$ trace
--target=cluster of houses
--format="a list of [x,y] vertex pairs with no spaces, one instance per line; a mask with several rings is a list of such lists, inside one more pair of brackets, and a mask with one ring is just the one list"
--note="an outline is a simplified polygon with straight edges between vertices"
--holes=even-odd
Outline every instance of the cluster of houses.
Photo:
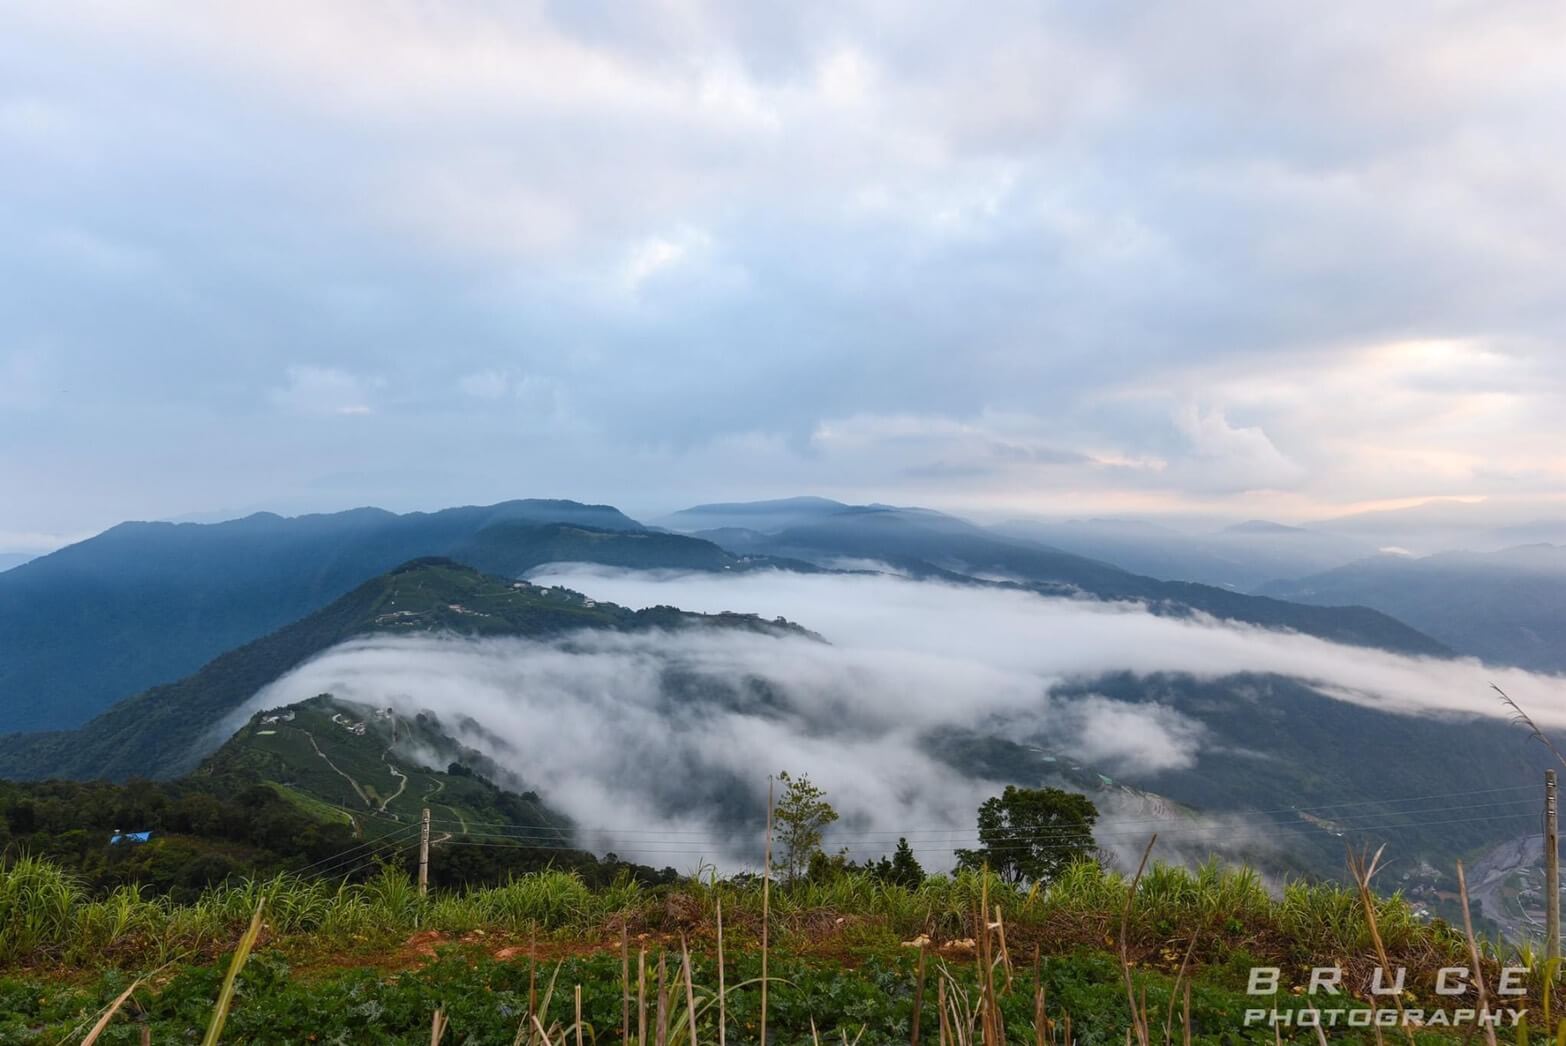
[[354,720],[340,713],[334,713],[331,717],[332,722],[342,727],[356,736],[364,736],[367,731],[367,722],[360,720]]

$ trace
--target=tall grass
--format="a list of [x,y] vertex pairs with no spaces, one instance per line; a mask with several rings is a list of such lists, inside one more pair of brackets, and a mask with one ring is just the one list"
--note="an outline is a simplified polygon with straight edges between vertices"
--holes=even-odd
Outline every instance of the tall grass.
[[[215,954],[232,942],[265,897],[269,935],[335,939],[400,936],[420,930],[459,935],[478,930],[544,934],[688,933],[693,939],[711,940],[720,903],[728,932],[740,946],[760,940],[764,928],[784,944],[852,933],[907,940],[922,936],[937,942],[980,938],[984,923],[1001,920],[1012,948],[1093,946],[1119,935],[1132,884],[1126,877],[1087,861],[1072,866],[1044,889],[1025,890],[992,874],[969,871],[930,877],[912,889],[855,873],[773,890],[764,916],[762,890],[757,883],[692,879],[671,887],[645,888],[628,879],[592,890],[572,872],[547,871],[518,876],[501,885],[432,893],[422,898],[406,873],[392,867],[362,884],[341,884],[283,876],[214,887],[189,904],[176,904],[131,885],[94,898],[73,877],[46,861],[24,856],[0,871],[0,965],[162,960],[185,954]],[[1352,960],[1375,950],[1373,935],[1358,892],[1326,884],[1288,883],[1278,897],[1269,896],[1254,872],[1210,864],[1192,870],[1153,863],[1138,882],[1123,934],[1132,957],[1202,938],[1203,949],[1224,947],[1305,958]],[[1419,922],[1400,896],[1373,898],[1376,928],[1386,952],[1416,961],[1463,957],[1461,934]]]
[[[1193,1042],[1193,957],[1199,948],[1226,940],[1241,951],[1257,944],[1327,950],[1312,959],[1364,957],[1368,949],[1383,968],[1422,957],[1439,966],[1460,958],[1481,967],[1479,947],[1467,925],[1467,895],[1458,866],[1466,933],[1418,923],[1398,896],[1376,898],[1369,888],[1376,861],[1353,861],[1356,890],[1295,884],[1271,898],[1253,873],[1209,864],[1193,870],[1146,863],[1130,879],[1090,864],[1075,865],[1046,889],[1023,890],[986,872],[932,878],[910,889],[858,874],[777,891],[775,904],[753,884],[699,880],[649,891],[627,881],[596,891],[570,873],[547,872],[517,877],[503,885],[421,897],[408,875],[394,868],[363,884],[338,886],[283,877],[212,889],[191,905],[174,905],[130,887],[95,899],[49,863],[25,859],[0,872],[0,953],[8,961],[79,960],[157,940],[161,948],[209,941],[224,948],[245,925],[208,1017],[205,1043],[219,1042],[230,1008],[249,1005],[237,983],[251,950],[282,935],[340,934],[344,929],[399,934],[415,929],[460,932],[485,927],[580,936],[612,932],[619,942],[618,991],[591,982],[599,1019],[613,1009],[626,1046],[684,1046],[727,1041],[730,999],[762,992],[767,979],[725,980],[724,937],[738,925],[747,944],[796,936],[809,940],[838,933],[846,920],[877,921],[886,931],[920,930],[910,981],[912,1043],[920,1042],[922,1013],[936,1046],[1000,1046],[1019,1042],[1071,1046],[1072,1014],[1046,998],[1041,949],[1086,943],[1117,952],[1129,1024],[1116,1032],[1138,1046],[1173,1046]],[[584,983],[547,970],[541,1000],[534,958],[525,1009],[516,1016],[514,1046],[583,1046],[588,1037],[607,1042],[611,1032],[584,1019]],[[81,1022],[90,1043],[107,1029],[147,975]],[[869,1026],[839,1006],[831,1042],[856,1043]],[[808,1023],[813,1044],[821,1041],[808,1000],[792,995],[785,1024]],[[442,1042],[452,1018],[443,1000],[431,1015],[430,1042]],[[640,942],[632,990],[630,931],[661,930],[662,941]],[[716,972],[689,945],[697,934],[717,943]],[[1079,1015],[1080,1027],[1122,1017],[1091,1010]],[[924,1013],[926,972],[932,977],[934,1014]],[[927,953],[932,932],[947,947]],[[1032,951],[1032,969],[1013,957]],[[1162,967],[1163,978],[1147,976],[1147,966]],[[470,1033],[452,1023],[455,1039]],[[1482,1007],[1483,975],[1475,986]],[[1203,1020],[1214,1019],[1209,998]]]

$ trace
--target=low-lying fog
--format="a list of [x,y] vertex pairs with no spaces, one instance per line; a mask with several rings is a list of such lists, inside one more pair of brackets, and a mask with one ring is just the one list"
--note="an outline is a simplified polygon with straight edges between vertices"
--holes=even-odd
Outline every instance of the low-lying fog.
[[[1046,598],[1018,591],[914,581],[892,575],[639,573],[568,563],[539,570],[532,579],[632,607],[668,604],[695,611],[735,610],[788,618],[822,635],[826,642],[725,630],[627,634],[591,631],[552,641],[423,637],[373,638],[341,645],[263,689],[236,718],[323,692],[408,713],[431,709],[449,725],[469,716],[494,736],[469,731],[460,737],[515,772],[584,829],[583,843],[645,863],[691,869],[703,858],[729,869],[759,864],[768,773],[808,773],[844,815],[827,842],[861,857],[889,853],[904,834],[928,868],[949,867],[953,846],[972,845],[975,809],[1002,784],[968,778],[926,752],[923,739],[970,728],[1021,739],[1047,734],[1049,744],[1105,772],[1188,767],[1209,740],[1205,726],[1169,707],[1092,696],[1070,700],[1051,695],[1052,685],[1114,671],[1187,673],[1208,679],[1246,671],[1298,676],[1338,699],[1411,714],[1454,712],[1505,715],[1488,686],[1498,682],[1545,723],[1566,724],[1566,713],[1552,710],[1562,679],[1462,662],[1411,658],[1242,626],[1153,616],[1135,606]],[[1099,841],[1120,854],[1137,848],[1156,824],[1144,805],[1104,794]],[[1181,822],[1167,837],[1193,854],[1243,835],[1243,822]]]

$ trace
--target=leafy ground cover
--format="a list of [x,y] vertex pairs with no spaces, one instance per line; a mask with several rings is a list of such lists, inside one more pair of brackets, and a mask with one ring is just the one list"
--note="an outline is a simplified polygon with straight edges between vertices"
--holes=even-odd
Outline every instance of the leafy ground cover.
[[[429,1043],[432,1013],[445,1012],[450,1042],[510,1043],[527,1015],[537,1012],[545,1026],[574,1023],[574,986],[582,985],[582,1016],[588,1041],[619,1043],[623,1010],[621,955],[614,951],[538,963],[523,954],[497,959],[483,949],[456,945],[415,968],[390,971],[368,965],[328,969],[296,968],[273,954],[251,958],[224,1031],[230,1041],[252,1043],[348,1042]],[[776,1043],[811,1043],[813,1024],[823,1042],[840,1042],[843,1034],[865,1045],[910,1042],[918,980],[917,959],[911,948],[899,952],[837,959],[785,954],[770,957],[769,1032]],[[1073,1041],[1085,1045],[1122,1042],[1132,1019],[1117,961],[1105,953],[1074,952],[1019,969],[998,1002],[1007,1024],[1032,1036],[1036,987],[1042,987],[1049,1017],[1062,1035],[1069,1015]],[[132,981],[126,972],[111,971],[87,980],[64,984],[24,978],[0,978],[0,1040],[19,1043],[75,1041]],[[222,962],[172,967],[106,1030],[99,1043],[136,1043],[145,1025],[153,1042],[187,1041],[205,1028],[223,976]],[[1191,994],[1194,1041],[1272,1042],[1271,1029],[1243,1026],[1243,1011],[1258,1002],[1225,982],[1228,970],[1198,979]],[[727,959],[726,984],[744,986],[727,992],[724,1017],[730,1042],[755,1042],[759,1024],[759,954],[748,950]],[[692,960],[698,1041],[717,1042],[716,971],[714,956],[703,952]],[[940,1023],[937,962],[929,963],[921,999],[921,1027],[927,1041],[935,1041]],[[1172,998],[1173,977],[1152,970],[1135,975],[1135,985],[1162,1019]],[[951,960],[948,995],[978,996],[978,977],[972,961]],[[681,956],[677,949],[655,952],[664,958],[666,982],[678,977]],[[684,1017],[682,980],[665,1013],[671,1024]],[[1298,1011],[1306,1001],[1287,995],[1281,1005]],[[639,1014],[634,996],[630,1008],[634,1039]],[[656,1003],[649,1004],[648,1024],[657,1027]]]

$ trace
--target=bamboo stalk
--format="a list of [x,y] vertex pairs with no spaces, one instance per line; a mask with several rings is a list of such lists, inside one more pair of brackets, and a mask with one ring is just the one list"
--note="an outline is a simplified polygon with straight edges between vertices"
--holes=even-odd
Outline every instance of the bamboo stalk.
[[989,909],[989,867],[985,865],[981,879],[981,896],[977,922],[980,935],[978,951],[980,968],[980,998],[981,1034],[985,1046],[1002,1046],[1003,1040],[997,1018],[998,1014],[994,988],[994,966],[993,943],[988,915]]
[[925,945],[920,944],[918,952],[913,1010],[911,1018],[911,1046],[920,1046],[922,1007],[925,983],[925,976],[926,952]]
[[579,982],[575,987],[574,995],[575,1035],[576,1046],[583,1046],[582,995],[582,987]]
[[626,925],[622,924],[621,944],[622,972],[622,1020],[621,1029],[623,1046],[629,1046],[630,1038],[630,994],[629,971],[628,930]]
[[692,966],[689,949],[683,932],[681,938],[683,972],[687,1009],[689,1046],[697,1046],[696,1011],[692,975]]
[[759,1033],[759,1040],[762,1046],[767,1046],[768,988],[770,871],[773,828],[773,780],[769,775],[768,788],[766,832],[764,846],[764,857],[762,905],[763,909]]
[[726,996],[722,906],[720,895],[716,899],[717,968],[718,988],[718,1034],[719,1046],[726,1046]]
[[646,949],[644,944],[639,950],[638,965],[638,1046],[647,1046],[648,1020],[646,993],[647,982],[646,967]]
[[1006,942],[1003,914],[1000,906],[994,906],[995,922],[1004,970],[1006,978],[1006,991],[1008,995],[1013,989],[1013,970]]
[[660,951],[657,973],[656,1018],[655,1043],[659,1046],[666,1046],[668,1038],[668,1013],[666,983],[666,952]]
[[[1177,990],[1185,977],[1198,939],[1198,934],[1194,931],[1172,987]],[[1166,1043],[1172,1042],[1172,1028],[1174,1016],[1175,1000],[1175,991],[1172,989],[1164,1030],[1164,1038]]]
[[946,1000],[946,985],[944,977],[938,978],[937,987],[937,994],[939,1025],[938,1030],[939,1046],[947,1046],[949,1036],[948,1033],[949,1027]]

